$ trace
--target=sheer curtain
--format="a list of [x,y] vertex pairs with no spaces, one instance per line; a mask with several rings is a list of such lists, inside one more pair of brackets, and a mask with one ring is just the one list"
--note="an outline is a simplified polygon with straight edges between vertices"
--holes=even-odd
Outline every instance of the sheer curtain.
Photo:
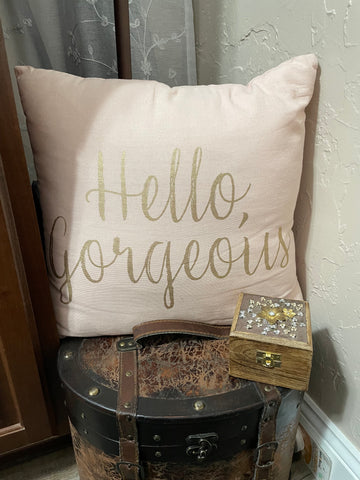
[[[50,68],[84,76],[117,77],[117,70],[115,49],[113,0],[0,0],[0,12],[10,63],[29,64],[37,67]],[[129,0],[133,78],[142,79],[154,79],[171,85],[196,84],[196,68],[192,0]]]
[[[113,0],[0,0],[0,13],[10,68],[11,72],[14,66],[24,64],[40,68],[53,69],[87,77],[96,76],[106,78],[117,78]],[[196,84],[196,60],[192,0],[129,0],[129,8],[133,78],[157,80],[172,86],[179,85]],[[26,131],[26,124],[20,107],[18,108],[20,124],[31,179],[35,178],[31,150]],[[17,92],[15,81],[13,90]]]

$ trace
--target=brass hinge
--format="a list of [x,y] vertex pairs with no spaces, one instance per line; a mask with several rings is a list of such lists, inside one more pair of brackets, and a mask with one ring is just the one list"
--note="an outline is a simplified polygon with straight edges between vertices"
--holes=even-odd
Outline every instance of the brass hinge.
[[260,351],[257,351],[256,358],[256,362],[267,368],[280,368],[281,366],[281,355],[276,353]]

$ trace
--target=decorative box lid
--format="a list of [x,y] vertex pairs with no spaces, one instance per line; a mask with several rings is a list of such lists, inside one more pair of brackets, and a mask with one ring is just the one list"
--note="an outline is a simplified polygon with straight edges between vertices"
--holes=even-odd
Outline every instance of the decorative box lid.
[[268,343],[273,343],[292,346],[299,348],[304,348],[306,344],[312,346],[311,331],[309,327],[309,310],[308,303],[303,301],[268,297],[249,294],[241,294],[239,300],[235,313],[230,335],[238,337],[250,337]]

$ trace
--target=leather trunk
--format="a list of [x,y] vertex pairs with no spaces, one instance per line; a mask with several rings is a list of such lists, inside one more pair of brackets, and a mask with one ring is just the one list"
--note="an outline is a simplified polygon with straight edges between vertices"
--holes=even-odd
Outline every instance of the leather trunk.
[[[264,411],[264,398],[261,392],[261,384],[229,376],[229,338],[211,339],[193,336],[163,335],[147,338],[137,350],[137,385],[136,432],[139,457],[138,473],[134,476],[129,463],[129,477],[124,469],[124,458],[121,458],[119,418],[118,414],[120,369],[119,364],[119,345],[130,338],[106,337],[63,340],[59,355],[58,368],[65,392],[76,459],[81,480],[125,480],[136,478],[151,480],[236,480],[265,479],[288,480],[301,402],[303,393],[299,391],[273,387],[280,393],[281,403],[275,419],[274,435],[277,440],[259,446],[259,430]],[[269,473],[256,473],[255,463],[259,461],[259,448],[271,449],[274,444],[275,450]]]

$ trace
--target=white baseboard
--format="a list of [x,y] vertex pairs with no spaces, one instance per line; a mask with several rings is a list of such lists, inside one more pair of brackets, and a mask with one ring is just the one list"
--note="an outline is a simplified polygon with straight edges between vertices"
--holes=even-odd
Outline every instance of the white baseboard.
[[316,443],[321,450],[330,458],[332,464],[329,480],[360,480],[360,452],[344,435],[324,413],[310,397],[307,393],[305,396],[301,413],[300,422],[310,436]]

